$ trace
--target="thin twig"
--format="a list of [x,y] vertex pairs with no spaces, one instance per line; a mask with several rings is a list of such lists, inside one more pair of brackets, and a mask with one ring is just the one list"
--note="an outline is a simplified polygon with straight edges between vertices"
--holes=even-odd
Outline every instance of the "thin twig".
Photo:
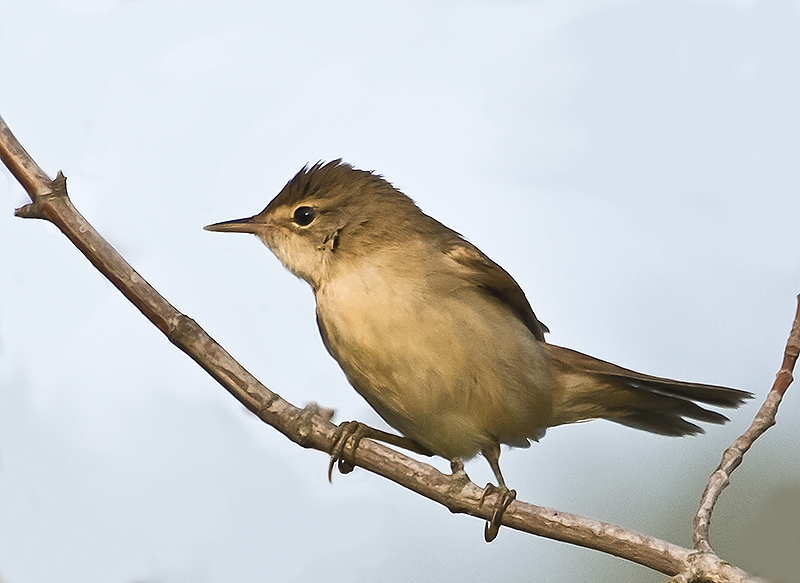
[[744,455],[758,438],[774,425],[778,408],[785,393],[793,379],[793,371],[800,352],[800,294],[796,314],[784,353],[783,362],[771,389],[749,428],[723,453],[721,463],[711,475],[702,496],[699,508],[693,522],[693,545],[695,550],[708,553],[712,552],[709,540],[710,518],[717,500],[724,489],[728,486],[732,472],[742,463]]

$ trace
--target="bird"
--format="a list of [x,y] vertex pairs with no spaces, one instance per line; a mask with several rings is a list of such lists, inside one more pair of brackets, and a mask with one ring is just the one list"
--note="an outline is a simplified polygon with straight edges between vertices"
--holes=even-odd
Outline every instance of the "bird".
[[[527,447],[544,436],[547,428],[601,418],[651,433],[674,436],[704,433],[698,422],[723,424],[728,418],[699,404],[735,409],[753,395],[745,391],[720,386],[680,381],[639,373],[546,341],[547,327],[536,317],[523,290],[511,275],[462,236],[423,212],[413,201],[378,173],[358,169],[340,159],[304,166],[258,215],[206,225],[208,231],[249,233],[257,236],[290,272],[309,283],[316,300],[316,319],[325,348],[340,366],[350,384],[385,421],[403,436],[398,444],[450,460],[455,474],[461,462],[482,454],[489,463],[498,485],[488,484],[483,496],[498,491],[498,503],[484,531],[487,542],[497,536],[503,513],[517,495],[506,484],[499,466],[500,446]],[[341,455],[342,439],[334,455]]]

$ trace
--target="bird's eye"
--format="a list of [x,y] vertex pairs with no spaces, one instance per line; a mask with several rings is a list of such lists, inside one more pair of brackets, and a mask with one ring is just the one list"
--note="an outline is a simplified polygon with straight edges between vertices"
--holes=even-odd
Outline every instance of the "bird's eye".
[[293,216],[293,220],[297,225],[302,226],[307,226],[315,219],[316,215],[316,211],[312,207],[306,206],[301,206],[296,209]]

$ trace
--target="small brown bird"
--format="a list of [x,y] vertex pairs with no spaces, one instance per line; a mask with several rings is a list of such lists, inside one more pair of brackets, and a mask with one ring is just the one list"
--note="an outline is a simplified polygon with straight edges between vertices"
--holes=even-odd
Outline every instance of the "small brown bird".
[[744,391],[641,374],[545,341],[546,328],[535,316],[521,288],[507,272],[455,232],[423,213],[410,199],[377,174],[356,169],[338,160],[303,168],[258,215],[207,226],[206,230],[257,234],[287,269],[310,284],[315,295],[318,326],[325,346],[344,371],[350,383],[387,422],[424,451],[452,460],[469,459],[481,452],[494,470],[501,494],[495,513],[485,532],[488,541],[496,536],[502,514],[516,494],[507,488],[499,467],[500,443],[523,448],[543,436],[548,427],[600,418],[661,435],[679,436],[704,432],[694,421],[724,424],[728,419],[695,403],[734,408],[753,395]]

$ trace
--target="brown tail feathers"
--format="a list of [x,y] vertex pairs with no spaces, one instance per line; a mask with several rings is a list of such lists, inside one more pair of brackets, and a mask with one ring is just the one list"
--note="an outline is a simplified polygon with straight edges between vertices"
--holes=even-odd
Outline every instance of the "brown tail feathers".
[[545,348],[552,362],[563,391],[554,404],[554,425],[598,418],[602,418],[631,427],[658,434],[673,436],[703,433],[703,428],[688,420],[721,424],[729,421],[725,415],[704,408],[695,402],[726,408],[735,408],[754,395],[749,392],[713,385],[685,382],[638,373],[566,348],[548,344]]

